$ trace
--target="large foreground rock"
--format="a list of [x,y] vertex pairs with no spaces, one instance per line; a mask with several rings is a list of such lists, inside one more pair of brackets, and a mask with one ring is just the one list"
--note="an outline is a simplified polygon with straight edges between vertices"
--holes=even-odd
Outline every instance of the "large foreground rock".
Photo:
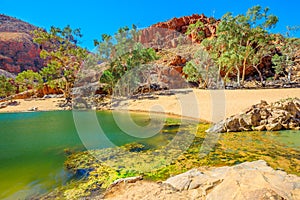
[[228,199],[273,199],[296,199],[300,199],[300,177],[293,175],[289,175],[282,171],[276,171],[267,165],[265,161],[260,160],[253,162],[248,162],[231,167],[224,167],[218,168],[205,172],[201,172],[195,169],[169,179],[164,183],[169,184],[179,191],[197,189],[202,192],[202,196],[206,199]]
[[199,199],[218,200],[222,199],[227,200],[263,200],[272,199],[276,200],[283,199],[296,200],[300,199],[300,177],[294,175],[290,175],[282,171],[275,170],[268,166],[265,161],[259,160],[260,161],[248,162],[230,167],[223,167],[207,170],[201,170],[194,169],[182,174],[170,178],[161,184],[157,183],[142,181],[137,181],[133,183],[121,182],[108,190],[104,196],[97,199],[100,199],[170,199]]
[[252,107],[241,113],[228,118],[216,124],[206,132],[220,132],[218,133],[227,132],[250,131],[263,131],[294,130],[300,130],[300,99],[296,98],[291,99],[281,100],[271,104],[269,104],[265,101],[261,101],[261,103],[252,106]]

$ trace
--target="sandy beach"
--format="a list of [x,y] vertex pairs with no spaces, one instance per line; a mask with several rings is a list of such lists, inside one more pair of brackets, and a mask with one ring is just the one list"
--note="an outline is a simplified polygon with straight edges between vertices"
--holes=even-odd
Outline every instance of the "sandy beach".
[[9,106],[0,109],[0,113],[13,112],[27,112],[33,109],[33,108],[37,108],[37,111],[46,111],[63,110],[63,108],[59,107],[59,104],[64,102],[64,98],[50,98],[44,99],[40,98],[34,99],[17,99],[13,101],[16,101],[20,104],[13,106]]
[[[125,100],[113,109],[116,109],[145,112],[149,112],[150,111],[182,116],[203,120],[211,122],[216,122],[230,116],[238,113],[244,110],[254,104],[258,104],[262,99],[269,103],[277,101],[281,99],[288,98],[300,97],[300,88],[294,88],[292,89],[271,89],[249,90],[215,90],[211,91],[207,90],[192,89],[176,90],[174,95],[159,95],[157,99]],[[9,112],[25,112],[30,110],[36,106],[38,111],[63,110],[63,108],[59,107],[59,103],[65,102],[63,98],[50,98],[48,99],[16,100],[21,104],[14,106],[10,106],[0,109],[0,113]]]
[[258,103],[263,99],[269,103],[277,101],[281,99],[298,97],[300,99],[300,88],[292,89],[275,89],[253,90],[217,90],[211,91],[207,90],[191,89],[188,92],[184,93],[179,92],[174,95],[168,96],[161,96],[157,99],[149,100],[150,99],[134,100],[130,100],[117,108],[135,111],[143,111],[150,112],[148,111],[160,112],[182,116],[198,119],[210,122],[217,122],[232,115],[239,113],[251,106]]

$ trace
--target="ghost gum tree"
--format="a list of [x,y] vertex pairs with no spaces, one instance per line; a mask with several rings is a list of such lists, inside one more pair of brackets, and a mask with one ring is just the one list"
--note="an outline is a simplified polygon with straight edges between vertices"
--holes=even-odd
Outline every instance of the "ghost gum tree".
[[49,33],[42,29],[34,30],[34,42],[38,43],[42,49],[40,53],[40,57],[46,60],[46,66],[40,72],[44,79],[49,85],[51,87],[58,87],[63,93],[66,98],[70,97],[71,89],[74,83],[75,79],[76,73],[79,69],[83,61],[87,57],[88,53],[87,50],[78,46],[78,41],[82,36],[80,29],[75,29],[73,30],[69,25],[64,28],[51,27]]
[[[202,43],[209,52],[212,58],[218,66],[220,71],[224,72],[223,78],[225,85],[229,75],[236,74],[237,85],[239,85],[244,82],[246,73],[247,66],[252,66],[258,71],[259,71],[257,67],[260,63],[262,58],[270,53],[269,48],[273,39],[272,35],[267,31],[276,25],[278,21],[278,17],[269,13],[269,8],[263,8],[260,6],[255,6],[247,10],[246,14],[240,14],[234,17],[232,13],[225,13],[217,27],[216,37],[212,38],[207,38],[202,41]],[[192,32],[193,27],[199,29],[198,26],[193,25],[188,32]]]
[[296,64],[296,63],[295,59],[299,50],[300,44],[300,39],[298,38],[292,37],[292,36],[291,32],[300,30],[300,26],[288,26],[287,28],[287,32],[285,35],[286,37],[279,35],[277,36],[277,40],[279,41],[276,47],[278,49],[278,53],[273,56],[272,59],[272,63],[274,64],[274,68],[276,73],[276,75],[281,76],[281,75],[286,77],[288,82],[290,83],[291,81],[291,76],[293,68]]
[[[112,36],[107,34],[102,34],[101,41],[95,40],[94,43],[98,50],[97,52],[100,61],[106,63],[106,69],[100,79],[100,83],[106,84],[104,88],[108,94],[112,94],[112,90],[125,74],[129,77],[130,75],[129,71],[134,68],[150,62],[157,59],[157,56],[155,50],[151,48],[145,48],[142,44],[138,42],[138,38],[139,32],[138,33],[137,28],[134,24],[131,30],[127,27],[120,28],[117,33]],[[138,84],[141,80],[141,77],[131,75],[134,76],[127,79],[128,83],[123,85],[127,85],[127,88],[123,88],[124,92],[123,93],[129,94],[131,89],[129,86]]]

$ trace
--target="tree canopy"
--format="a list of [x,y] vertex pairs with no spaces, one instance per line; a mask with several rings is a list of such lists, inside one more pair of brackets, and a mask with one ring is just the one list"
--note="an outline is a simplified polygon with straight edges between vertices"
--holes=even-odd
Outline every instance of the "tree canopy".
[[87,57],[88,53],[86,49],[82,48],[77,45],[79,40],[82,36],[80,29],[73,29],[69,26],[64,27],[63,29],[55,27],[51,27],[50,31],[46,32],[45,30],[39,29],[34,31],[34,42],[38,43],[41,46],[42,50],[40,53],[41,58],[45,59],[46,63],[46,67],[43,68],[40,73],[50,86],[55,87],[59,87],[67,98],[70,96],[71,88],[75,80],[76,74],[80,67],[83,61]]
[[29,89],[37,89],[41,86],[43,82],[42,77],[39,73],[35,72],[34,72],[31,70],[27,70],[18,74],[15,80],[19,87],[19,91],[21,92],[25,91]]
[[[225,13],[217,27],[217,37],[209,38],[204,39],[202,43],[206,48],[215,62],[219,67],[219,71],[224,71],[225,75],[223,77],[225,84],[229,74],[236,74],[236,78],[238,85],[245,80],[245,75],[247,66],[251,66],[258,70],[257,66],[260,62],[262,57],[267,54],[271,44],[272,35],[268,33],[268,30],[276,26],[278,19],[275,15],[269,14],[269,8],[263,8],[260,6],[255,6],[247,10],[246,14],[241,14],[234,16],[230,13]],[[189,26],[189,32],[194,31],[199,29],[199,26],[193,25]]]
[[112,36],[105,34],[102,35],[102,39],[100,42],[96,40],[94,42],[98,49],[97,53],[101,61],[106,63],[107,67],[99,81],[106,84],[105,88],[107,92],[111,94],[113,88],[117,82],[121,79],[124,74],[134,68],[157,59],[157,56],[155,50],[151,48],[145,48],[142,44],[138,42],[138,37],[139,33],[135,25],[133,25],[131,30],[127,27],[120,28],[117,33]]
[[15,93],[17,89],[12,83],[12,79],[9,79],[7,78],[3,75],[1,75],[0,78],[0,97],[7,97],[12,95],[15,94]]

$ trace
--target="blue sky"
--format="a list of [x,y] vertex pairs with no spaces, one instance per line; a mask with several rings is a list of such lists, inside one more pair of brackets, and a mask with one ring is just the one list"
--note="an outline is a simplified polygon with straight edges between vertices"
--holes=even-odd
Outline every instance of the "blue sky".
[[[78,1],[62,0],[38,1],[34,0],[30,1],[18,0],[0,0],[0,13],[12,16],[28,22],[40,27],[48,29],[52,25],[62,27],[69,25],[74,28],[81,28],[84,37],[82,39],[82,46],[93,49],[93,39],[100,39],[101,34],[105,33],[112,34],[117,31],[119,27],[130,26],[135,23],[139,28],[146,27],[158,22],[168,20],[174,17],[179,17],[196,13],[203,13],[207,16],[215,16],[217,19],[227,12],[232,12],[235,14],[245,13],[247,9],[255,5],[267,6],[272,10],[269,12],[278,16],[280,21],[276,28],[272,32],[277,32],[284,33],[286,25],[300,25],[300,11],[299,13],[300,4],[300,0],[286,0],[282,1],[276,0],[214,0],[210,1],[198,0],[156,0],[146,1],[140,0],[114,1],[92,0]],[[300,33],[297,33],[295,36],[299,37]]]

